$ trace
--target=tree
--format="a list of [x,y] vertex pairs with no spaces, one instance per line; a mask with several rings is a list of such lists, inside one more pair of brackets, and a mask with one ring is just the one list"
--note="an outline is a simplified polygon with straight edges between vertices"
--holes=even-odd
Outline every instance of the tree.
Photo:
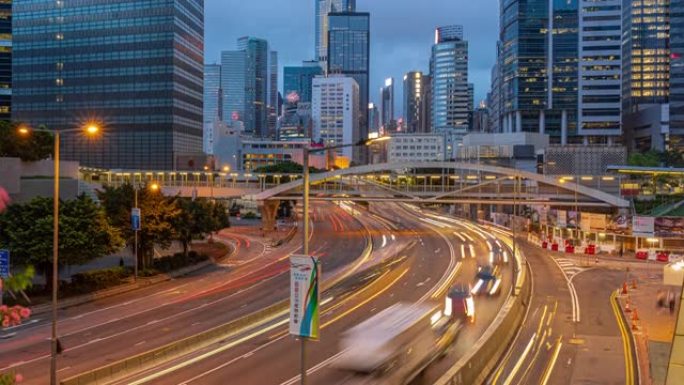
[[[81,195],[75,200],[60,201],[59,232],[59,262],[61,266],[68,264],[84,264],[92,260],[117,251],[123,244],[119,231],[112,227],[107,220],[105,213],[98,205],[85,195]],[[51,287],[52,262],[53,222],[53,198],[38,197],[27,203],[10,205],[4,214],[0,214],[0,246],[10,249],[15,260],[20,265],[28,266],[33,265],[39,267],[45,274],[47,287]]]
[[187,255],[188,250],[191,243],[194,239],[201,239],[208,235],[225,228],[229,227],[230,225],[225,205],[220,202],[213,202],[203,199],[189,200],[191,199],[179,199],[178,201],[180,212],[174,223],[176,230],[177,238],[183,245],[184,254]]
[[228,209],[226,205],[223,202],[217,201],[213,203],[212,211],[213,227],[211,230],[213,232],[217,232],[223,229],[230,227],[230,222],[229,218]]
[[[173,240],[177,238],[176,229],[174,222],[180,213],[176,197],[166,197],[162,194],[144,187],[139,189],[138,196],[138,206],[141,210],[141,228],[138,233],[138,251],[139,265],[144,268],[151,267],[155,245],[165,249],[169,248]],[[135,234],[131,227],[131,209],[134,205],[134,187],[130,184],[126,184],[119,187],[105,186],[103,190],[97,192],[102,205],[113,226],[118,229],[123,236],[127,244],[133,247]]]
[[629,156],[628,161],[628,165],[632,166],[647,167],[660,167],[662,160],[662,154],[654,150],[652,150],[644,153],[634,153]]
[[0,157],[17,157],[24,161],[36,161],[49,158],[53,155],[54,145],[54,139],[52,134],[45,132],[33,131],[30,136],[24,137],[19,135],[17,130],[18,126],[17,124],[5,121],[0,121]]

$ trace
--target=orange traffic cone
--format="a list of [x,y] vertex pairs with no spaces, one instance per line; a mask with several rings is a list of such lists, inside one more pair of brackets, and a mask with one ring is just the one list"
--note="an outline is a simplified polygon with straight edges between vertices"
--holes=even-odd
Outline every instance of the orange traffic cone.
[[623,285],[621,294],[625,295],[628,294],[627,282],[623,282]]
[[635,308],[633,312],[632,319],[632,321],[637,321],[639,320],[637,308]]
[[627,313],[633,312],[632,311],[630,307],[630,303],[629,298],[627,298],[624,311]]
[[636,321],[633,320],[632,323],[632,327],[631,327],[633,331],[637,331],[638,329],[638,327]]
[[632,284],[632,289],[637,289],[637,283],[636,279],[633,279]]

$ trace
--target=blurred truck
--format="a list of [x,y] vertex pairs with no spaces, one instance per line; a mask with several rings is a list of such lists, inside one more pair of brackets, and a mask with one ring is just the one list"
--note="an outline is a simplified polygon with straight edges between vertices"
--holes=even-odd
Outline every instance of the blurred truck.
[[336,368],[353,373],[344,383],[357,385],[406,384],[420,374],[430,363],[446,354],[460,331],[461,321],[445,316],[437,306],[397,303],[345,332],[341,339],[341,354],[334,364]]

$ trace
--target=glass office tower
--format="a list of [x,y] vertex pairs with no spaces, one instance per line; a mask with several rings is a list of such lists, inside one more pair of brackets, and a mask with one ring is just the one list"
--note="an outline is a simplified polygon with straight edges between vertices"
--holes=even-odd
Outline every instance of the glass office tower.
[[313,79],[315,76],[322,75],[323,71],[317,62],[304,62],[302,66],[292,66],[284,67],[283,93],[283,97],[287,98],[289,94],[293,92],[297,93],[299,102],[310,103],[312,99],[312,89]]
[[[354,138],[368,138],[368,113],[369,91],[370,55],[370,14],[358,12],[343,12],[341,13],[329,13],[328,18],[329,23],[328,42],[328,74],[342,74],[354,78],[359,87],[359,101],[358,108],[360,120],[359,132],[355,133]],[[358,157],[353,160],[358,164],[366,164],[365,151],[357,151]]]
[[102,125],[103,136],[93,139],[84,138],[82,134],[63,135],[63,159],[80,161],[82,165],[107,168],[138,169],[175,169],[178,155],[199,154],[202,150],[204,14],[203,0],[131,1],[69,0],[20,0],[14,2],[14,39],[12,118],[36,126],[44,125],[55,130],[79,127],[93,120]]
[[269,49],[267,40],[251,37],[243,37],[238,40],[237,49],[245,52],[245,102],[244,113],[242,119],[246,132],[251,133],[255,136],[264,138],[269,136],[267,120],[268,93],[269,57]]
[[315,52],[314,57],[324,71],[327,71],[328,43],[328,35],[329,27],[328,14],[338,12],[354,12],[356,7],[356,0],[315,0]]
[[12,0],[0,1],[0,120],[10,120],[11,116],[12,73]]
[[412,71],[405,74],[403,80],[403,106],[405,127],[407,132],[412,133],[426,133],[428,130],[425,119],[425,94],[427,90],[425,77],[421,71]]

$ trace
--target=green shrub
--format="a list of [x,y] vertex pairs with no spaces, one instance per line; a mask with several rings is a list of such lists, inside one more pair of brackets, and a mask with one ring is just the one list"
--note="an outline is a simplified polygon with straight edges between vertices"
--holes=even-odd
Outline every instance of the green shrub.
[[119,284],[127,277],[131,275],[131,269],[124,267],[116,267],[114,268],[89,271],[73,275],[70,283],[65,284],[65,291],[69,293],[80,294],[105,289]]
[[200,254],[195,251],[189,251],[187,257],[182,253],[178,253],[160,258],[155,259],[153,262],[153,267],[154,269],[165,273],[192,265],[201,262],[208,260],[210,258],[205,254]]

